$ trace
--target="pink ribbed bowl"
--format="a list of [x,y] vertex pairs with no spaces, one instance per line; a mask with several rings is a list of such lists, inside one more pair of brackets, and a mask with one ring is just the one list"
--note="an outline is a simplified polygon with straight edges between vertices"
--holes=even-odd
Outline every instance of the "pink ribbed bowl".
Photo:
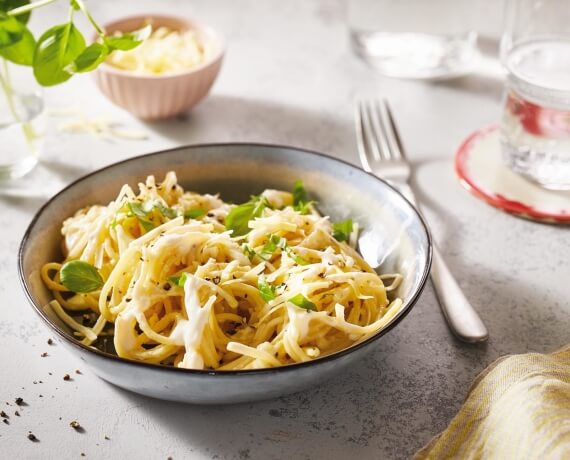
[[141,75],[119,69],[104,63],[92,74],[100,90],[114,103],[140,118],[148,120],[164,119],[183,113],[191,109],[207,95],[219,72],[224,54],[224,41],[220,34],[209,27],[193,20],[167,16],[145,15],[122,19],[105,26],[107,34],[117,31],[127,32],[137,29],[150,19],[156,27],[164,26],[177,30],[195,30],[199,39],[213,47],[213,53],[207,61],[186,71],[162,75]]

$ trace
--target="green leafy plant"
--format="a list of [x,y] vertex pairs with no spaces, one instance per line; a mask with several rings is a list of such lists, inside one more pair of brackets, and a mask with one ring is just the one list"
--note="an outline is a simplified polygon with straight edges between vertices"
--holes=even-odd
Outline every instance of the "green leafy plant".
[[[27,26],[31,11],[58,0],[42,0],[32,3],[28,0],[0,0],[0,56],[5,60],[21,65],[33,66],[33,74],[40,85],[51,86],[65,82],[75,74],[94,70],[113,50],[131,50],[141,43],[151,34],[151,26],[148,25],[136,31],[109,36],[93,18],[82,0],[70,0],[67,20],[63,23],[52,27],[43,33],[37,41]],[[84,14],[97,33],[99,40],[88,46],[82,34],[74,23],[74,15],[79,11]]]
[[[151,26],[147,25],[140,30],[109,36],[93,18],[82,0],[69,0],[69,10],[67,19],[64,23],[51,27],[36,39],[27,25],[32,11],[58,0],[39,0],[33,3],[28,0],[0,0],[0,86],[5,95],[9,111],[15,122],[20,123],[29,149],[33,150],[32,145],[37,136],[28,120],[23,120],[17,109],[17,101],[9,73],[8,62],[18,65],[32,67],[34,76],[41,86],[52,86],[68,81],[74,74],[93,71],[115,49],[126,50],[136,47],[151,34]],[[74,14],[79,11],[85,15],[95,30],[99,38],[97,42],[87,46],[85,39],[74,23]]]

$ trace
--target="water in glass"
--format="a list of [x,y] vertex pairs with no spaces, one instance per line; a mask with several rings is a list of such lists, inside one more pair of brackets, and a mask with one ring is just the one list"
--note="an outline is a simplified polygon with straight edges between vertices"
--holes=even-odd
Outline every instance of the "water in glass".
[[0,93],[0,179],[16,178],[21,177],[31,170],[37,164],[43,141],[43,134],[45,127],[43,99],[39,93],[33,92],[25,93],[13,90],[8,93]]
[[570,188],[570,39],[547,39],[524,42],[510,49],[502,59],[508,73],[503,116],[501,126],[501,140],[504,160],[512,170],[548,188],[565,190]]

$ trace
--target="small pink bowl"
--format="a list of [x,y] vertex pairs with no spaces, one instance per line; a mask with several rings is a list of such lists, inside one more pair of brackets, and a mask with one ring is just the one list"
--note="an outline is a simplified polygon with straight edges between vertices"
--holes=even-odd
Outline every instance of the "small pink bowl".
[[142,119],[151,120],[169,118],[189,110],[207,95],[219,72],[224,54],[224,41],[220,34],[209,27],[193,20],[169,16],[149,15],[141,15],[116,21],[105,26],[106,33],[133,31],[150,19],[156,27],[164,26],[177,30],[195,30],[198,38],[213,48],[213,53],[207,61],[186,71],[162,75],[142,75],[118,69],[104,62],[93,74],[100,91],[114,103]]

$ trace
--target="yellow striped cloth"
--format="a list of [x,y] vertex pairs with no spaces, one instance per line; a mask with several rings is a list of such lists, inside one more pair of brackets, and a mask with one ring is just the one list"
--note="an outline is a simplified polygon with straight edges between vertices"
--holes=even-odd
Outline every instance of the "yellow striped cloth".
[[559,351],[551,354],[532,353],[505,357],[498,360],[479,375],[469,391],[466,401],[445,431],[437,436],[415,456],[415,460],[466,459],[570,459],[570,345]]

